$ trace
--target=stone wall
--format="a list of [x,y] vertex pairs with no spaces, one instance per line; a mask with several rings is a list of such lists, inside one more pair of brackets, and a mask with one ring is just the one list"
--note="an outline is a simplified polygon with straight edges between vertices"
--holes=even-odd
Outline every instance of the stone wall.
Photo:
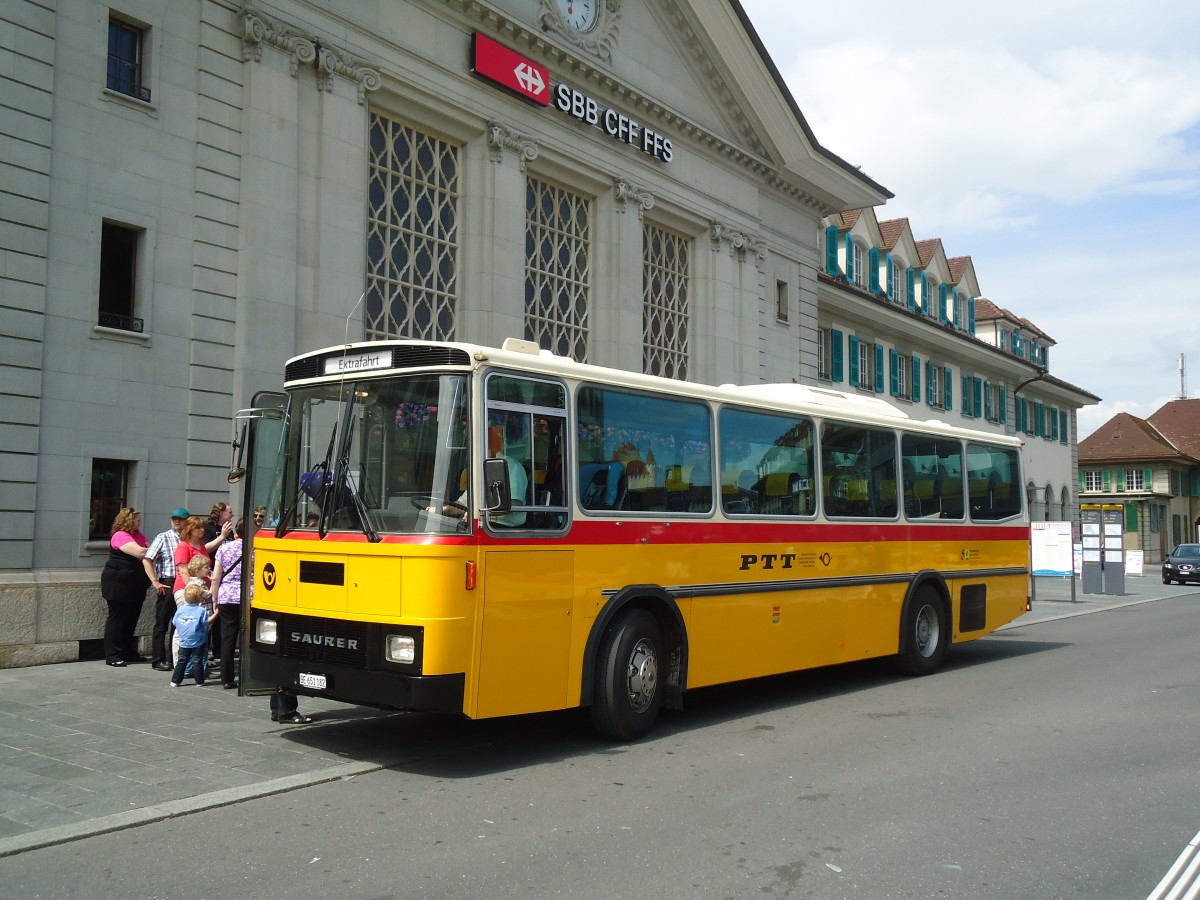
[[[80,641],[102,640],[108,608],[100,593],[99,571],[40,570],[15,574],[0,574],[0,669],[80,660]],[[152,594],[148,592],[148,601],[144,606],[137,630],[143,654],[148,652],[150,635],[153,628],[154,605]]]

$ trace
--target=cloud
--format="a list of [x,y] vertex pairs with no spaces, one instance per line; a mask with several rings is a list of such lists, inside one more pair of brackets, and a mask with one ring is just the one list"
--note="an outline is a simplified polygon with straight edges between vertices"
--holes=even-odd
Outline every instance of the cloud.
[[1030,223],[1039,200],[1078,206],[1108,191],[1121,191],[1152,180],[1196,181],[1200,176],[1200,151],[1183,136],[1200,121],[1200,59],[1170,62],[1080,48],[1050,53],[1034,64],[1002,49],[978,51],[955,47],[897,48],[866,40],[831,45],[806,52],[784,75],[819,141],[893,190],[906,207],[915,206],[925,228],[1021,228]]

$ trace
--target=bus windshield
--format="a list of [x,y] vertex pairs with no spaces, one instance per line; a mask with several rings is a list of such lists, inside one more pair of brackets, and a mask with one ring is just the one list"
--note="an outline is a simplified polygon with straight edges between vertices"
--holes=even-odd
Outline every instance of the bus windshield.
[[469,442],[467,382],[461,374],[405,376],[302,387],[290,391],[290,404],[283,438],[285,463],[279,482],[279,508],[289,512],[279,524],[280,533],[293,528],[380,533],[450,533],[466,530],[470,521],[468,492]]

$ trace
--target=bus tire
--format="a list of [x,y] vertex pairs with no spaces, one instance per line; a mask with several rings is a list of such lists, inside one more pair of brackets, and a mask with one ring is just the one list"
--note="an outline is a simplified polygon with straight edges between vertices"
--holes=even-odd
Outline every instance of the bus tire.
[[662,647],[661,631],[655,617],[644,609],[633,609],[620,616],[608,629],[601,642],[597,659],[595,690],[591,713],[593,725],[602,736],[613,740],[628,741],[644,736],[652,729],[662,702],[663,688],[659,678]]
[[902,634],[902,649],[897,659],[901,671],[913,675],[929,675],[939,667],[945,655],[950,635],[946,608],[936,590],[929,587],[922,587],[914,594],[905,615]]

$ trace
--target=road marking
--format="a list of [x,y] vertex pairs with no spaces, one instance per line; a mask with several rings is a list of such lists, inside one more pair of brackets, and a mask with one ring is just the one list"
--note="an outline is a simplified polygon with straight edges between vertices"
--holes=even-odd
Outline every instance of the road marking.
[[1146,900],[1195,900],[1200,897],[1200,833],[1198,833],[1187,846],[1160,882],[1148,896]]

